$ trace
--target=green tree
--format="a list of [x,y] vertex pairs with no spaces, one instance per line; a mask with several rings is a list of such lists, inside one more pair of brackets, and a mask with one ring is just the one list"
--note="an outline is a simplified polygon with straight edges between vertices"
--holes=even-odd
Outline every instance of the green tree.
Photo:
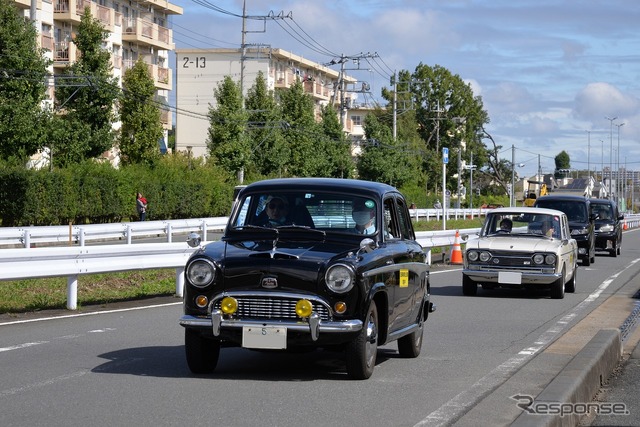
[[208,115],[210,123],[208,131],[207,146],[211,156],[215,163],[233,172],[242,173],[250,161],[251,148],[246,131],[247,123],[247,115],[242,105],[242,97],[239,84],[234,82],[230,76],[226,76],[214,91],[214,95],[216,99],[216,106],[209,109]]
[[554,158],[555,162],[555,172],[554,174],[555,178],[561,178],[566,176],[571,168],[570,160],[570,156],[567,152],[563,150]]
[[[115,134],[111,126],[116,120],[114,107],[119,91],[117,79],[112,76],[112,68],[110,62],[110,52],[102,47],[109,34],[98,20],[93,18],[88,7],[84,11],[74,42],[79,50],[78,60],[68,67],[56,83],[56,107],[66,113],[64,119],[69,129],[81,123],[88,125],[90,132],[90,139],[86,141],[75,140],[73,133],[62,139],[54,141],[54,158],[65,159],[70,162],[78,162],[84,159],[97,157],[114,146]],[[80,157],[70,154],[77,151]]]
[[323,176],[319,172],[323,169],[324,155],[318,148],[317,141],[320,131],[315,119],[313,100],[309,94],[305,93],[301,82],[299,80],[287,89],[278,90],[279,102],[283,111],[282,115],[285,123],[284,137],[291,151],[291,159],[287,168],[289,176]]
[[323,132],[324,147],[321,147],[326,154],[327,160],[327,172],[324,176],[346,178],[352,177],[355,166],[351,156],[351,145],[343,130],[336,111],[331,105],[322,106],[321,113],[321,128]]
[[149,74],[147,66],[140,58],[131,69],[126,70],[123,79],[123,95],[120,101],[120,111],[122,119],[122,125],[120,133],[120,140],[119,147],[122,164],[140,163],[153,164],[158,158],[160,154],[158,142],[163,135],[163,130],[160,118],[160,112],[157,106],[153,103],[155,92],[154,82]]
[[357,162],[357,167],[359,178],[367,180],[382,182],[398,187],[402,187],[407,182],[412,179],[412,172],[408,167],[410,153],[405,150],[394,142],[391,129],[387,126],[380,122],[376,114],[368,114],[365,119],[364,128],[367,141]]
[[265,176],[280,176],[290,158],[290,149],[284,142],[282,135],[282,128],[281,111],[276,101],[273,91],[268,90],[267,82],[260,70],[253,85],[248,91],[245,104],[248,116],[248,130],[251,140],[252,159],[258,172]]
[[6,159],[11,158],[21,161],[38,151],[46,141],[44,130],[49,116],[41,103],[46,97],[47,66],[51,63],[43,55],[43,49],[38,48],[36,31],[32,23],[24,19],[12,0],[0,0],[0,158]]

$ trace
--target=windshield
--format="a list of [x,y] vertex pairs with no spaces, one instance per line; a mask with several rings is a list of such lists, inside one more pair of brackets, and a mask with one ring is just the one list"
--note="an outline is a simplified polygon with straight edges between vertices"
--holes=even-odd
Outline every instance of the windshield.
[[278,192],[245,194],[239,202],[232,219],[232,229],[242,229],[296,227],[310,228],[325,231],[344,233],[369,235],[376,234],[378,205],[372,198],[331,193],[309,192]]
[[546,214],[526,214],[514,212],[512,213],[489,214],[486,219],[481,232],[482,236],[538,236],[560,238],[561,229],[559,216]]
[[564,200],[539,200],[536,203],[536,207],[558,210],[565,213],[569,221],[582,222],[587,222],[588,218],[585,202],[568,201]]

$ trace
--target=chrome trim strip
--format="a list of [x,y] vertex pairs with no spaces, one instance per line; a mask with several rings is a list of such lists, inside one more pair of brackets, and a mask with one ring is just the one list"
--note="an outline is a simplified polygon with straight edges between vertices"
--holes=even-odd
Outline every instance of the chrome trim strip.
[[391,272],[395,272],[401,269],[408,269],[417,274],[420,275],[429,271],[429,265],[427,264],[413,262],[411,263],[405,263],[388,265],[369,270],[362,273],[362,277],[369,277],[378,274],[382,274]]

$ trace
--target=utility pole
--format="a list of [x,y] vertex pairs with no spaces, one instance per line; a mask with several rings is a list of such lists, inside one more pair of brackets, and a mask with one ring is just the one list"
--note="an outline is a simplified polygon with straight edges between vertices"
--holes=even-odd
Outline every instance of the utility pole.
[[397,139],[397,74],[394,70],[393,79],[393,138],[395,142]]
[[[245,61],[247,57],[247,50],[246,35],[248,32],[257,33],[261,32],[262,33],[266,32],[266,20],[270,19],[274,20],[279,19],[291,18],[291,12],[286,16],[282,13],[275,15],[272,13],[262,16],[248,16],[246,12],[246,0],[243,0],[242,19],[241,41],[240,64],[240,92],[242,109],[245,109],[244,86],[244,81]],[[246,19],[263,20],[263,29],[260,31],[248,31],[246,28]],[[237,177],[239,184],[243,184],[244,178],[244,168],[242,165],[237,173]]]
[[613,123],[617,118],[617,116],[612,118],[606,117],[604,118],[610,121],[610,164],[609,183],[608,188],[609,192],[608,196],[609,200],[613,200],[612,187],[611,182],[613,177],[612,170],[613,163],[612,162],[613,155],[612,134]]

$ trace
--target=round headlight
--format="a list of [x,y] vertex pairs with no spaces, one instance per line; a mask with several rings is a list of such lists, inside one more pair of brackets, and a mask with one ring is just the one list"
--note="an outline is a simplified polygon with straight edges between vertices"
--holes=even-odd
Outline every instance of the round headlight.
[[343,293],[347,292],[353,288],[355,280],[355,275],[352,269],[345,265],[341,264],[337,264],[330,267],[325,274],[325,280],[328,288],[332,291],[338,293]]
[[488,252],[481,252],[479,256],[480,261],[485,262],[489,261],[491,258],[491,254]]
[[187,267],[186,276],[190,283],[197,287],[203,288],[209,285],[214,281],[216,269],[213,263],[205,259],[199,259],[194,261]]
[[549,265],[555,265],[556,261],[556,255],[552,254],[550,254],[545,256],[545,263]]
[[613,231],[614,227],[612,226],[614,225],[608,224],[600,226],[600,231],[603,232],[609,232]]
[[533,256],[533,260],[534,264],[539,265],[544,263],[545,257],[543,254],[536,254]]
[[474,262],[478,260],[478,256],[479,256],[477,251],[470,251],[468,252],[467,253],[467,259],[470,261]]

